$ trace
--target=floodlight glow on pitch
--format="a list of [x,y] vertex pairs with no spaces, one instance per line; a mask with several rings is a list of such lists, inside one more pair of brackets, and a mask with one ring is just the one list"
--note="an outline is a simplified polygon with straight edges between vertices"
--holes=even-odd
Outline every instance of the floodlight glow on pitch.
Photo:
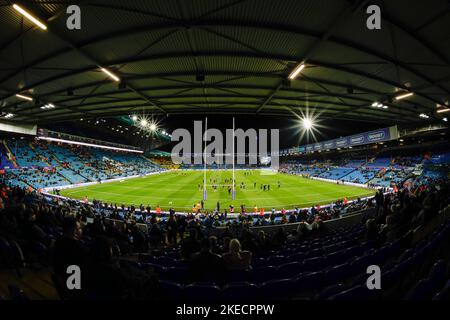
[[136,122],[138,119],[137,115],[132,115],[131,119]]
[[154,123],[151,123],[149,127],[150,131],[156,131],[157,127],[158,126]]

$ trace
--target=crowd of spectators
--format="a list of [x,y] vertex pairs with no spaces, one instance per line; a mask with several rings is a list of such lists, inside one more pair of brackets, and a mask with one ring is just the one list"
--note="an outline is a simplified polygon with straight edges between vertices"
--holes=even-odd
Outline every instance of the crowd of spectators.
[[75,183],[96,181],[138,175],[142,175],[157,171],[163,170],[160,166],[146,159],[139,154],[100,149],[76,145],[60,144],[35,140],[29,141],[25,139],[6,142],[13,146],[11,149],[14,154],[18,164],[17,168],[10,168],[4,171],[13,173],[9,182],[19,186],[27,185],[35,189],[60,186]]
[[100,298],[156,298],[158,290],[157,272],[151,268],[145,271],[136,267],[132,260],[133,253],[154,254],[159,250],[173,249],[181,260],[188,264],[191,281],[224,281],[224,273],[236,270],[251,270],[253,259],[271,250],[278,250],[288,244],[299,243],[311,237],[319,237],[327,231],[323,228],[322,218],[324,214],[331,214],[335,210],[348,210],[352,207],[359,209],[373,207],[376,213],[373,218],[366,221],[364,240],[371,240],[380,244],[398,238],[410,229],[427,223],[450,202],[449,183],[445,180],[433,180],[413,190],[403,189],[396,193],[384,194],[381,189],[371,201],[357,201],[352,204],[337,203],[334,207],[325,209],[311,208],[313,218],[309,220],[307,211],[295,212],[287,218],[287,223],[301,221],[288,233],[281,224],[274,232],[268,233],[261,229],[254,229],[246,217],[229,222],[218,232],[204,220],[193,216],[180,216],[171,211],[167,219],[163,219],[150,211],[150,221],[147,228],[142,228],[133,217],[134,212],[115,207],[113,211],[126,210],[130,215],[122,222],[111,219],[100,208],[69,201],[49,200],[37,193],[22,188],[0,185],[0,237],[18,242],[29,260],[39,259],[42,251],[35,249],[43,247],[50,256],[49,262],[52,266],[56,283],[64,283],[67,265],[80,265],[86,272],[84,290],[78,291],[73,298],[83,298],[93,293]]
[[391,186],[391,182],[397,185],[410,176],[412,169],[424,159],[420,156],[406,156],[404,157],[393,157],[389,162],[387,157],[376,158],[375,157],[368,160],[344,158],[331,161],[319,161],[300,159],[290,159],[282,162],[280,166],[280,172],[311,177],[322,177],[335,180],[340,180],[353,183],[364,184],[368,184],[374,187],[387,187]]

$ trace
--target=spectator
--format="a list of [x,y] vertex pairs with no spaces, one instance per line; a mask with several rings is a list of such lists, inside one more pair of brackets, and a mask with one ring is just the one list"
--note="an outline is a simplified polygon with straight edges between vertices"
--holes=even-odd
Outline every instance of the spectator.
[[97,237],[92,246],[90,263],[87,274],[87,285],[90,296],[96,299],[123,299],[129,297],[129,290],[131,289],[124,275],[121,271],[119,262],[113,259],[112,243],[106,237],[100,236]]
[[189,269],[190,277],[193,281],[205,281],[218,283],[222,283],[224,278],[225,271],[224,262],[221,256],[213,252],[213,248],[215,240],[211,237],[209,238],[204,238],[201,242],[201,250],[198,252],[193,254],[191,260]]
[[378,232],[378,227],[376,223],[375,219],[368,219],[366,222],[366,229],[365,240],[368,241],[373,241],[377,240],[379,231]]
[[173,244],[176,245],[177,243],[178,224],[172,208],[171,210],[168,221],[167,222],[167,239],[169,244]]
[[225,262],[225,264],[229,270],[241,270],[246,271],[250,270],[251,266],[251,262],[252,254],[250,251],[241,251],[241,245],[238,239],[235,238],[230,241],[229,252],[223,254],[223,258]]
[[262,230],[261,229],[258,233],[258,245],[260,249],[261,252],[266,252],[270,250],[270,242],[266,235],[266,233]]
[[189,237],[183,241],[181,248],[181,256],[186,260],[190,260],[193,254],[199,251],[201,247],[200,243],[198,240],[197,230],[193,228],[192,227],[189,231]]
[[259,251],[259,249],[256,241],[254,241],[252,234],[249,230],[245,230],[243,235],[242,248],[251,252],[252,252],[253,255],[257,254]]
[[[63,235],[59,238],[57,240],[54,247],[54,272],[65,284],[68,276],[67,271],[67,267],[74,265],[80,268],[81,273],[87,271],[89,253],[89,249],[79,241],[82,235],[82,231],[80,223],[79,224],[74,217],[70,216],[64,219],[63,226]],[[82,276],[82,290],[77,294],[78,298],[84,294],[83,288],[85,288],[84,282],[86,278]]]
[[288,244],[292,244],[296,242],[297,242],[298,238],[298,234],[296,229],[292,230],[290,234],[287,236],[286,241]]

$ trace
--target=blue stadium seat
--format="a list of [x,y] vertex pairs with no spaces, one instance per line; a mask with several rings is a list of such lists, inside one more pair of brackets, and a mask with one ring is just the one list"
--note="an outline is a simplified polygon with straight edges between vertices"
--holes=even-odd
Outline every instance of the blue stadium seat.
[[360,271],[365,272],[368,266],[371,265],[372,257],[371,255],[365,255],[363,256],[357,257],[356,259],[351,262],[352,267],[357,270],[362,270]]
[[158,263],[158,257],[152,254],[144,254],[140,253],[138,256],[138,261],[145,263],[154,263],[152,264]]
[[156,263],[167,268],[167,267],[171,267],[175,266],[175,259],[172,258],[167,256],[161,256],[160,258],[159,256]]
[[294,287],[294,282],[290,279],[281,279],[279,280],[273,280],[265,282],[260,286],[260,293],[262,299],[276,300],[283,299],[290,297],[293,291]]
[[230,282],[246,282],[250,280],[251,279],[251,275],[249,271],[243,270],[228,270],[226,277],[229,283]]
[[252,259],[252,266],[253,268],[257,268],[265,266],[267,266],[267,263],[265,258],[259,257],[255,257],[257,258]]
[[374,252],[372,262],[375,264],[379,265],[383,265],[390,255],[391,251],[391,244],[387,244],[382,247]]
[[401,241],[399,240],[395,240],[391,245],[391,252],[392,256],[398,256],[400,253],[402,248],[401,247]]
[[380,290],[375,289],[371,290],[368,289],[366,285],[358,285],[342,292],[341,292],[329,297],[328,300],[353,300],[351,301],[358,300],[370,300],[376,298],[377,295]]
[[433,284],[431,280],[427,278],[425,279],[421,279],[408,293],[405,297],[405,300],[428,300],[433,293]]
[[394,266],[394,267],[385,271],[383,269],[382,272],[381,276],[382,282],[382,287],[385,289],[389,289],[394,287],[399,284],[399,280],[400,280],[402,275],[400,274],[401,270],[396,266]]
[[363,243],[360,246],[363,253],[367,252],[374,247],[374,242],[372,241],[367,241]]
[[13,252],[10,243],[5,239],[0,237],[0,264],[5,264],[9,266],[13,263]]
[[212,283],[192,283],[192,284],[185,286],[183,292],[184,299],[198,301],[214,301],[218,300],[221,296],[221,292],[219,287]]
[[321,287],[322,285],[323,276],[324,276],[323,272],[312,272],[310,273],[305,273],[298,276],[295,280],[295,285],[296,291],[300,294],[309,294],[314,293],[317,289]]
[[291,278],[295,276],[300,273],[302,269],[301,270],[302,264],[299,262],[290,262],[280,265],[278,268],[278,275],[277,275],[280,279],[285,278]]
[[322,256],[324,252],[322,248],[316,248],[314,249],[313,249],[307,252],[306,257],[310,259],[313,258]]
[[274,266],[267,266],[265,267],[264,267],[252,270],[251,274],[252,278],[255,283],[261,283],[266,281],[275,279],[276,278],[278,273],[278,269]]
[[316,258],[305,259],[302,265],[302,272],[311,272],[320,271],[324,268],[326,264],[326,260],[322,257],[314,257]]
[[338,265],[344,263],[349,257],[349,255],[346,249],[343,250],[331,253],[325,256],[326,261],[328,265]]
[[41,242],[35,242],[33,247],[35,253],[38,258],[38,260],[41,264],[46,265],[49,263],[49,251],[46,245]]
[[349,270],[351,270],[347,264],[343,264],[335,266],[334,266],[327,270],[325,273],[323,281],[324,285],[330,285],[335,284],[341,282],[343,282],[350,274]]
[[168,280],[183,284],[188,282],[189,281],[188,276],[188,270],[187,268],[179,267],[174,267],[170,268],[167,268],[165,274],[165,279]]
[[343,283],[339,283],[332,285],[325,288],[318,293],[314,298],[316,300],[324,300],[331,296],[343,291],[344,291],[345,287]]
[[160,280],[159,282],[163,297],[167,299],[179,299],[182,297],[183,287],[181,284],[169,281]]
[[281,264],[286,262],[286,260],[285,256],[279,255],[273,255],[275,256],[271,256],[266,259],[267,265],[270,265],[277,266]]
[[326,254],[329,254],[340,250],[340,246],[338,246],[338,245],[334,243],[328,244],[328,241],[326,246],[325,244],[323,248],[323,249]]
[[404,276],[404,275],[409,273],[415,266],[415,261],[413,256],[401,261],[397,266],[397,270],[398,268],[399,275]]
[[355,257],[359,256],[363,254],[362,248],[360,246],[356,245],[357,246],[353,246],[347,249],[345,250],[347,250],[346,255],[347,253],[348,257]]
[[8,287],[9,292],[11,300],[21,300],[19,301],[29,300],[29,298],[24,294],[23,290],[12,284],[9,284]]
[[13,259],[13,264],[20,276],[20,268],[22,268],[26,266],[26,262],[22,249],[18,243],[14,240],[9,240],[10,245]]
[[447,272],[447,263],[443,260],[438,260],[433,266],[428,277],[436,286],[443,283],[446,278]]
[[449,301],[450,299],[450,280],[447,280],[447,282],[443,289],[436,294],[433,298],[432,300],[437,301]]
[[297,253],[290,255],[292,256],[287,257],[287,261],[290,262],[302,262],[305,258],[306,256],[304,252],[297,252]]
[[405,297],[406,300],[427,300],[431,298],[440,290],[441,290],[445,282],[447,273],[447,265],[444,260],[440,260],[435,263],[431,269],[429,274],[427,278],[420,280],[408,293]]
[[237,282],[235,283],[230,283],[224,286],[222,292],[222,296],[227,300],[255,300],[259,298],[259,287],[253,283],[245,282]]
[[141,268],[146,269],[152,268],[158,275],[163,275],[167,270],[164,266],[154,263],[141,263]]

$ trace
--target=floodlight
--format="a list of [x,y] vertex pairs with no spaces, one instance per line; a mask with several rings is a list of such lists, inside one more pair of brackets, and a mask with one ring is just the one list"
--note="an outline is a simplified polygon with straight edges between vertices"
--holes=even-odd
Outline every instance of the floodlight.
[[313,123],[311,119],[307,118],[303,118],[302,121],[302,125],[305,130],[309,130],[312,129],[313,125]]
[[400,100],[404,99],[413,95],[415,93],[409,92],[411,93],[407,93],[399,95],[395,97],[396,100]]
[[26,18],[31,21],[45,31],[47,28],[48,27],[28,12],[18,5],[17,4],[13,4],[13,8],[20,13]]

